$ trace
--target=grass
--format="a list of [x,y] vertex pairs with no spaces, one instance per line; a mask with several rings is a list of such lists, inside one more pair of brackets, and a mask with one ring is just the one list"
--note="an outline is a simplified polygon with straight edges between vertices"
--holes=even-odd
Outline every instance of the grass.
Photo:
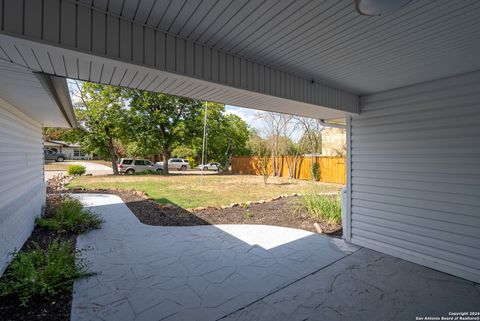
[[42,249],[37,244],[34,249],[29,251],[16,253],[7,271],[0,281],[0,297],[4,296],[15,295],[19,298],[22,306],[24,306],[35,296],[51,296],[61,292],[71,291],[73,280],[91,275],[92,274],[87,272],[86,264],[78,256],[78,252],[75,251],[73,243],[68,241],[56,241],[49,245],[47,249]]
[[341,216],[341,198],[338,196],[331,196],[319,195],[315,193],[309,193],[304,195],[301,200],[301,208],[305,209],[312,217],[318,220],[322,220],[329,224],[333,225],[337,225],[341,224],[342,217]]
[[78,234],[83,233],[92,229],[100,228],[103,221],[95,214],[83,208],[83,206],[79,200],[71,198],[65,198],[63,201],[55,205],[51,212],[51,215],[40,217],[36,219],[36,224],[41,227],[51,230],[57,233],[73,233]]
[[68,187],[73,188],[78,187],[90,189],[133,189],[145,192],[158,203],[171,203],[186,208],[226,205],[233,203],[238,203],[250,201],[256,201],[286,194],[301,193],[312,191],[316,193],[327,192],[338,192],[341,185],[273,177],[269,179],[269,183],[265,187],[262,176],[244,175],[207,175],[203,177],[192,175],[158,176],[154,175],[116,176],[111,175],[107,176],[82,176],[73,180]]

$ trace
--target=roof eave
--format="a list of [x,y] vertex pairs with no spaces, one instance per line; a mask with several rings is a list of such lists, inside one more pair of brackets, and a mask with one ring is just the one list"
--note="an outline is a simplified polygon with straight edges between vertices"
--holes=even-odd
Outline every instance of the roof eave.
[[42,85],[55,102],[65,119],[73,129],[74,128],[78,127],[78,123],[77,123],[67,83],[65,78],[50,75],[43,73],[34,73],[40,81]]

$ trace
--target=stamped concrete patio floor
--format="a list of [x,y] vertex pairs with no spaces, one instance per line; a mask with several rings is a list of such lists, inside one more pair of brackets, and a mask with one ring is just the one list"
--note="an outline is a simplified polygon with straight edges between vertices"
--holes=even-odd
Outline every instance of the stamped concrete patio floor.
[[90,262],[90,270],[99,273],[92,277],[75,282],[71,321],[98,320],[116,321],[127,320],[180,320],[185,321],[210,320],[414,320],[416,316],[445,315],[450,311],[473,311],[478,308],[480,300],[480,285],[373,251],[348,245],[340,240],[296,229],[257,225],[229,225],[182,227],[163,227],[142,225],[118,196],[99,194],[79,194],[74,195],[105,219],[103,228],[77,237],[77,249],[87,249],[82,255]]

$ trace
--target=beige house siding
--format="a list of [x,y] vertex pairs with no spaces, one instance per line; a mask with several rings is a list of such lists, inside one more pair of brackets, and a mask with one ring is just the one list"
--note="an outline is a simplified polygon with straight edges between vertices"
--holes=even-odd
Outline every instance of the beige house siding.
[[346,130],[339,128],[333,128],[327,127],[322,130],[322,147],[321,154],[325,156],[346,156]]

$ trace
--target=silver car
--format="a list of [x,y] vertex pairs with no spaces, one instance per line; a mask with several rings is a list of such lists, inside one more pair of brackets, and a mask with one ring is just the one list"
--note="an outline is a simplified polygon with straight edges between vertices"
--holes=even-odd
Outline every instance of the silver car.
[[144,159],[121,158],[117,166],[119,173],[124,173],[128,175],[132,175],[136,173],[140,173],[144,172],[148,170],[156,171],[158,173],[163,173],[163,165],[154,164],[148,160]]
[[196,167],[199,168],[197,169],[206,171],[211,170],[219,171],[221,168],[221,164],[217,162],[212,162],[214,163],[201,164]]

